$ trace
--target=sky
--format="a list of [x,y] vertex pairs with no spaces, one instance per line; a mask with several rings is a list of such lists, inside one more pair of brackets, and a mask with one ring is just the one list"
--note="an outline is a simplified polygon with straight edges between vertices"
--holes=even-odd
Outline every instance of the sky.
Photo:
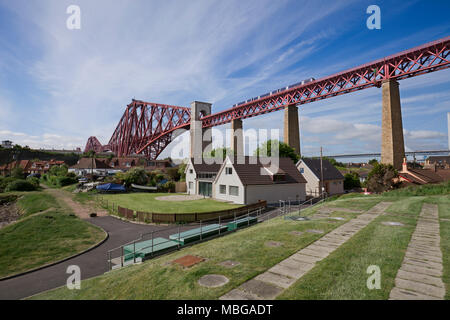
[[[103,144],[107,144],[126,106],[134,99],[188,107],[193,100],[213,103],[213,113],[230,108],[233,104],[284,86],[312,77],[317,79],[450,35],[450,1],[370,1],[230,0],[224,1],[202,0],[146,0],[122,1],[84,0],[56,1],[0,0],[0,139],[36,148],[72,149],[84,146],[89,136],[96,136]],[[373,88],[304,105],[299,110],[302,154],[316,157],[322,145],[325,154],[337,154],[381,152],[381,89]],[[400,81],[400,88],[406,151],[447,149],[447,114],[450,110],[450,69]],[[283,132],[283,111],[244,120],[244,129],[278,129]],[[381,8],[381,30],[369,30],[366,25],[368,6],[374,4]],[[81,10],[81,29],[69,30],[65,24],[70,15],[65,12],[70,5],[78,5]],[[176,140],[162,153],[161,158],[172,154]],[[229,128],[229,124],[216,128],[222,132]]]

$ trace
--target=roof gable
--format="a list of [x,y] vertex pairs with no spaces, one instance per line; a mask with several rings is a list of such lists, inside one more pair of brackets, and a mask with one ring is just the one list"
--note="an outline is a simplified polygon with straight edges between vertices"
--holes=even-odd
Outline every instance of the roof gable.
[[[322,159],[323,175],[323,180],[343,180],[344,178],[342,174],[326,159]],[[298,162],[298,166],[300,163],[304,163],[319,180],[321,179],[321,168],[320,159],[304,158]]]

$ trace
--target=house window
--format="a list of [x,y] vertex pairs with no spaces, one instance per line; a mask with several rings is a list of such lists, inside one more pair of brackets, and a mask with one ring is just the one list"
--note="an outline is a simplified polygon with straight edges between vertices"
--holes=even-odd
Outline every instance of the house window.
[[192,190],[193,188],[193,182],[189,182],[189,190]]
[[302,173],[304,173],[304,168],[300,168],[300,173],[304,174]]
[[191,168],[189,171],[190,174],[193,174],[193,170]]
[[231,167],[227,167],[225,171],[225,174],[228,175],[232,175],[232,168]]
[[236,186],[229,186],[229,194],[233,196],[239,196],[239,188]]
[[220,194],[226,194],[226,185],[220,185]]

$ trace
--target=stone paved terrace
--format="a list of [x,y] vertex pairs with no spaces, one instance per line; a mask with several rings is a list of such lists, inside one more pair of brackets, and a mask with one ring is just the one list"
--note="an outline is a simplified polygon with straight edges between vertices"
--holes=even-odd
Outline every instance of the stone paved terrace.
[[337,249],[386,210],[392,204],[389,202],[381,202],[367,212],[360,215],[327,234],[323,237],[274,266],[269,270],[246,282],[219,298],[222,300],[267,300],[274,299],[293,284],[304,275],[314,268],[316,263],[324,259]]

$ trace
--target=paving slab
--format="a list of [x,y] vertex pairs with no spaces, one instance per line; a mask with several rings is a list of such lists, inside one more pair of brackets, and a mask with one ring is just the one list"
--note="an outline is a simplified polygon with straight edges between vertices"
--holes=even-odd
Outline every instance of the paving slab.
[[291,258],[301,262],[307,263],[314,264],[318,261],[322,260],[322,258],[308,255],[305,255],[298,252],[298,253],[295,254],[291,256]]
[[391,290],[390,299],[403,299],[407,300],[432,299],[443,299],[445,295],[445,287],[442,278],[442,272],[443,268],[442,261],[442,253],[440,247],[440,235],[438,217],[438,209],[436,205],[424,204],[421,211],[416,227],[406,251],[402,265],[398,271],[395,281],[395,287]]
[[239,289],[257,296],[265,300],[269,300],[273,299],[284,290],[280,287],[272,284],[254,279],[253,279],[246,282],[239,287]]
[[402,279],[409,280],[426,284],[433,285],[437,287],[444,288],[444,284],[441,278],[439,277],[431,276],[413,272],[405,271],[400,269],[398,272],[397,277],[401,278]]
[[406,280],[398,278],[395,279],[395,284],[397,288],[405,289],[416,292],[442,299],[445,295],[445,289],[431,285],[426,284],[414,281]]
[[219,300],[259,300],[261,299],[257,296],[253,294],[239,290],[240,289],[234,289],[232,290],[226,294],[220,297]]
[[261,281],[262,281],[276,285],[286,289],[296,282],[296,279],[285,276],[271,272],[267,271],[259,275],[254,279]]
[[399,270],[401,270],[428,275],[438,277],[442,277],[442,271],[435,269],[424,267],[407,264],[403,264]]
[[198,281],[198,284],[204,287],[213,288],[215,288],[223,286],[229,282],[228,278],[222,275],[210,274],[202,276]]
[[394,287],[391,291],[389,299],[392,300],[439,300],[439,298],[411,291]]
[[276,265],[267,271],[274,273],[289,277],[291,278],[298,279],[315,266],[313,265],[309,268],[305,267],[305,269],[295,268],[290,267],[279,264]]
[[327,257],[328,257],[329,253],[324,251],[315,250],[311,249],[308,247],[309,248],[302,249],[299,253],[306,255],[311,255],[309,256],[317,257],[323,259]]

